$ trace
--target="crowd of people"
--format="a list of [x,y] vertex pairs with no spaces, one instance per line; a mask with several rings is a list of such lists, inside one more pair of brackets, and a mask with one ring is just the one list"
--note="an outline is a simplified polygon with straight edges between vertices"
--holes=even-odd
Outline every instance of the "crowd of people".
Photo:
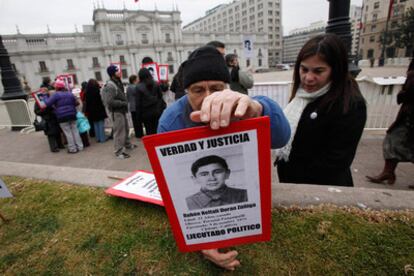
[[[81,97],[84,112],[91,125],[90,136],[94,135],[98,143],[106,142],[105,119],[111,119],[115,157],[122,159],[130,157],[126,150],[137,147],[130,141],[127,114],[131,115],[135,137],[205,125],[214,130],[228,127],[233,119],[243,119],[269,115],[271,132],[271,148],[276,150],[276,165],[280,183],[300,183],[324,185],[354,186],[350,169],[367,117],[366,103],[354,78],[349,74],[347,51],[341,39],[332,33],[314,37],[307,41],[299,53],[294,67],[291,99],[283,111],[277,103],[265,96],[250,97],[248,91],[253,85],[251,73],[240,68],[236,54],[225,55],[225,45],[217,40],[194,50],[180,66],[170,88],[175,95],[175,102],[168,107],[163,99],[165,91],[169,91],[165,84],[161,85],[154,80],[150,71],[145,68],[140,69],[137,75],[130,75],[126,94],[118,66],[111,65],[107,69],[109,79],[102,88],[96,80],[92,79],[85,83]],[[60,81],[56,80],[52,88],[47,81],[41,85],[50,93],[44,109],[36,108],[36,112],[47,122],[46,133],[52,153],[64,147],[60,132],[65,134],[69,154],[84,150],[86,140],[81,138],[76,125],[77,101],[73,95],[64,89]],[[403,90],[398,96],[398,102],[403,105],[396,121],[390,128],[384,142],[385,167],[380,175],[368,178],[371,182],[380,183],[386,180],[390,185],[395,182],[395,168],[399,162],[414,162],[413,145],[413,89],[414,71],[409,70]],[[235,250],[210,249],[201,251],[205,257],[219,266],[232,271],[240,264]],[[207,193],[201,192],[204,198],[215,192],[213,188]],[[195,205],[193,198],[190,204]]]

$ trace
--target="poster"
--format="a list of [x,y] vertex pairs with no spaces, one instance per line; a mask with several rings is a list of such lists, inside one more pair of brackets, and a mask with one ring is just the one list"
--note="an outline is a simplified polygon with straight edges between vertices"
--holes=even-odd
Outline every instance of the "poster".
[[154,174],[150,172],[140,171],[135,171],[133,174],[110,187],[105,192],[110,195],[132,199],[138,200],[164,206],[161,196],[159,192],[157,184],[155,180]]
[[122,66],[120,62],[114,62],[116,63],[112,63],[109,65],[113,65],[117,67],[118,68],[118,72],[120,72],[120,77],[122,80]]
[[168,81],[168,71],[169,65],[167,64],[160,64],[159,66],[158,64],[159,72],[159,77],[160,81],[164,81],[164,82]]
[[242,44],[244,56],[246,58],[253,58],[254,56],[253,40],[252,36],[248,36],[244,35],[243,38]]
[[61,74],[56,77],[56,79],[60,79],[65,83],[65,87],[68,91],[72,91],[72,90],[74,87],[74,76],[71,74]]
[[147,136],[143,139],[166,209],[178,247],[182,252],[213,248],[218,248],[253,242],[270,240],[271,181],[270,170],[271,166],[270,149],[270,122],[268,117],[261,117],[232,123],[228,128],[217,130],[212,130],[208,127],[199,127]]
[[46,108],[46,105],[45,100],[48,96],[47,93],[44,89],[40,89],[31,93],[36,102],[38,106],[42,109]]
[[0,181],[0,198],[6,198],[13,197],[13,196],[9,191],[7,187],[4,182],[3,182],[1,178]]
[[157,63],[156,62],[152,62],[150,63],[146,63],[141,65],[141,68],[147,68],[150,72],[153,77],[154,81],[158,83],[159,83],[160,80],[159,75],[159,68]]

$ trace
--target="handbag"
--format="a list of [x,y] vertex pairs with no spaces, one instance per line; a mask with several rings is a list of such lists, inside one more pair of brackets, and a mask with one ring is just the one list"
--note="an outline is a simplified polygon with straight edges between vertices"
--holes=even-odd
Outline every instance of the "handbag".
[[88,120],[82,112],[78,111],[76,115],[77,119],[76,121],[77,125],[77,126],[79,133],[84,133],[90,130],[90,125]]
[[36,131],[43,131],[45,130],[46,122],[42,119],[39,121],[36,117],[33,123],[35,130]]

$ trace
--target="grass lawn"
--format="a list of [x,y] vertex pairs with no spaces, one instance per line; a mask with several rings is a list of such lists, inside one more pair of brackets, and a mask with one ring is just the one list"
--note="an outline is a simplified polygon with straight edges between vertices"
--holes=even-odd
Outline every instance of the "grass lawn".
[[[197,253],[179,253],[172,236],[166,214],[162,207],[124,199],[106,196],[103,189],[77,186],[15,177],[1,177],[15,197],[8,199],[0,199],[0,212],[12,221],[6,224],[0,221],[0,275],[160,275],[206,275],[227,274],[204,259]],[[291,208],[273,210],[272,241],[237,247],[242,265],[236,273],[246,275],[402,275],[414,275],[414,212],[387,212],[365,211],[327,206],[308,209]]]

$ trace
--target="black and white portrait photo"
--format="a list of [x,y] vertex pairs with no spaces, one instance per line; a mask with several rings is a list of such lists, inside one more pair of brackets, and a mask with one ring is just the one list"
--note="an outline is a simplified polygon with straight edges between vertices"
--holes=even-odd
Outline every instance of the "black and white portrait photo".
[[198,159],[192,164],[191,168],[192,178],[195,184],[200,187],[200,191],[186,198],[187,206],[189,210],[194,210],[231,204],[245,202],[248,200],[246,189],[233,188],[226,185],[226,180],[228,180],[231,172],[225,159],[216,155],[209,155]]

